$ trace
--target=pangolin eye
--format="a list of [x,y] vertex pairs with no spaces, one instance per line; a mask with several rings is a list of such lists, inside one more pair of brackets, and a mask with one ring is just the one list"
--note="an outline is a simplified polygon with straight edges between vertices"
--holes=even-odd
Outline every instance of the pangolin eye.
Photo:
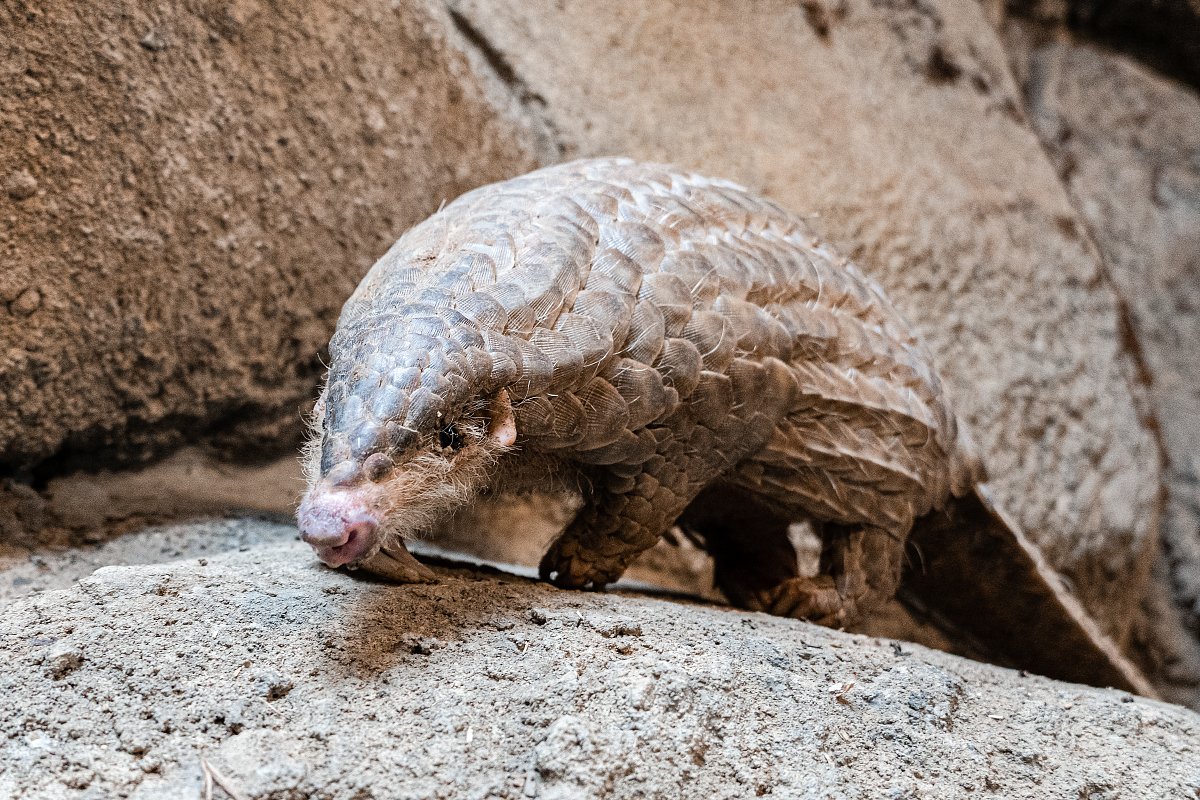
[[461,433],[454,424],[443,426],[439,431],[439,443],[443,449],[459,450],[464,446],[465,441]]

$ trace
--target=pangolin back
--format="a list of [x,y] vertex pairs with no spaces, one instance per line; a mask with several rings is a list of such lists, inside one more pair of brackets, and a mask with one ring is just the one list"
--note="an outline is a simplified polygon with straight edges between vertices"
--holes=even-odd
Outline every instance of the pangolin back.
[[636,433],[703,395],[714,395],[720,413],[741,417],[749,434],[736,470],[725,475],[820,518],[846,523],[875,520],[901,530],[977,477],[926,349],[874,282],[818,240],[799,217],[729,182],[622,159],[600,159],[563,164],[469,192],[405,234],[373,268],[346,305],[331,347],[333,362],[326,393],[322,472],[350,471],[374,450],[403,454],[415,446],[415,432],[477,397],[507,387],[515,403],[524,446],[569,454],[596,464],[635,459],[647,440]]

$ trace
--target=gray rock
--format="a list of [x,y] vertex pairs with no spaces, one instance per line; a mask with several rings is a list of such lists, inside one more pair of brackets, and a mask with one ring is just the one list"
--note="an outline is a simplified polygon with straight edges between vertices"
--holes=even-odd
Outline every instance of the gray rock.
[[[439,569],[440,584],[395,588],[322,569],[298,543],[158,566],[104,568],[69,590],[47,592],[6,605],[0,628],[0,796],[29,798],[198,797],[204,759],[246,798],[600,797],[960,797],[972,792],[1015,798],[1096,796],[1106,790],[1127,797],[1189,796],[1200,790],[1200,717],[1181,708],[981,665],[918,647],[830,631],[800,622],[633,595],[572,593],[492,572]],[[52,653],[78,652],[78,664],[58,678],[45,672]],[[413,640],[438,641],[442,646],[414,651]]]

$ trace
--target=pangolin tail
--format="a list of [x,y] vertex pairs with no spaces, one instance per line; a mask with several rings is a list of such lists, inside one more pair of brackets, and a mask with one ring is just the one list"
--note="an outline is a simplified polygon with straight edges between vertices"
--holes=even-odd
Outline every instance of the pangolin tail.
[[978,485],[944,509],[917,520],[910,539],[915,548],[904,578],[905,593],[987,647],[1000,661],[1060,680],[1121,689],[1149,697],[1158,697],[1150,682],[1103,631],[1074,596],[1065,589],[1039,549],[995,503],[985,483]]

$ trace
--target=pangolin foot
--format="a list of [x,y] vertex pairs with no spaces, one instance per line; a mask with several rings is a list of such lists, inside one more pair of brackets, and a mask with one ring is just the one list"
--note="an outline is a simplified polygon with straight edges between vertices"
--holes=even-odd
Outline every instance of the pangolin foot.
[[774,615],[802,619],[828,627],[838,627],[845,624],[848,613],[845,601],[838,592],[833,578],[827,574],[808,577],[797,577],[788,579],[769,589],[757,593],[755,599],[758,609]]
[[539,576],[543,580],[565,589],[584,589],[603,590],[606,585],[617,580],[623,571],[623,567],[595,559],[594,555],[580,549],[575,545],[558,540],[554,543],[542,558],[539,565]]
[[437,578],[434,572],[414,558],[401,541],[395,541],[385,545],[373,556],[361,564],[361,569],[371,574],[394,583],[436,583]]

